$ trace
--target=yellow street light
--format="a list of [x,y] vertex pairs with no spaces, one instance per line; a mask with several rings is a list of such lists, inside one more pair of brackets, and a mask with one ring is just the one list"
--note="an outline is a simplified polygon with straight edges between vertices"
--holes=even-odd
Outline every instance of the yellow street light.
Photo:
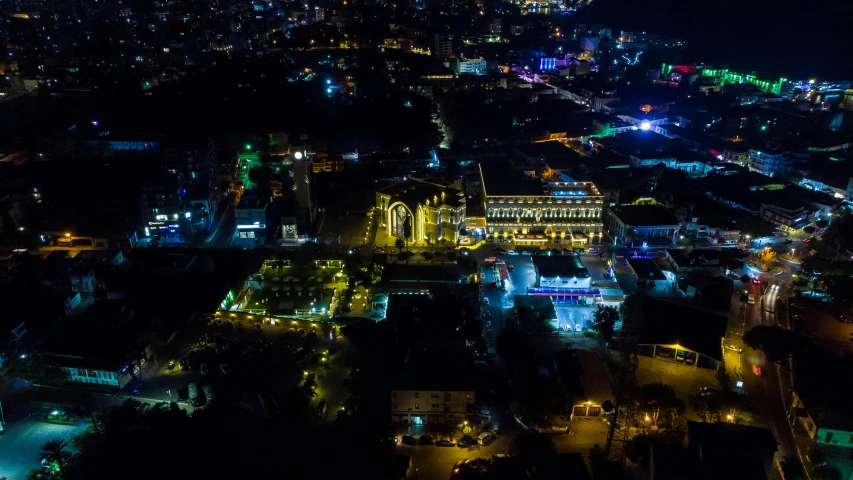
[[731,421],[733,420],[733,416],[730,414],[728,415],[727,416],[727,420]]
[[66,232],[65,235],[65,237],[70,237],[71,235],[70,233]]

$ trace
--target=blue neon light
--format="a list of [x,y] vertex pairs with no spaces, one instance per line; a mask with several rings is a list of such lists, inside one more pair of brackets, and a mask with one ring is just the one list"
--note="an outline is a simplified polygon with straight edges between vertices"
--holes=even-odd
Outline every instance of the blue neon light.
[[588,194],[584,191],[554,191],[556,192],[552,192],[552,196],[581,196],[586,195]]

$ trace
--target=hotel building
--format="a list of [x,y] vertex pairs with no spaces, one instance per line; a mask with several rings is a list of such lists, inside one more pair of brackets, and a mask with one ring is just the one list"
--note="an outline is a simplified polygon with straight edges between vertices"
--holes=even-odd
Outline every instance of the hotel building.
[[512,175],[508,167],[481,165],[480,170],[482,193],[484,204],[487,241],[510,241],[523,245],[540,245],[551,243],[577,247],[600,244],[604,230],[602,220],[603,196],[591,182],[547,182],[525,175]]

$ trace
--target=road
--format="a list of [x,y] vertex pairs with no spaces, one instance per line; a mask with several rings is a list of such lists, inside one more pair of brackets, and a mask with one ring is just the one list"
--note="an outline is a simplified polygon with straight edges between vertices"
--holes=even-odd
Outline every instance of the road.
[[[779,445],[779,450],[776,460],[781,460],[785,457],[799,458],[797,447],[787,416],[782,386],[777,365],[767,360],[763,352],[751,348],[742,342],[743,333],[758,325],[775,326],[780,319],[784,322],[784,318],[780,316],[783,306],[779,294],[780,288],[773,282],[778,280],[769,274],[764,276],[762,285],[751,283],[743,288],[755,296],[757,302],[753,306],[739,300],[741,292],[737,292],[733,300],[726,343],[744,349],[742,354],[726,349],[724,354],[728,372],[733,382],[741,381],[743,391],[760,410],[759,425],[773,431]],[[778,479],[782,477],[775,468],[771,474],[771,478]]]

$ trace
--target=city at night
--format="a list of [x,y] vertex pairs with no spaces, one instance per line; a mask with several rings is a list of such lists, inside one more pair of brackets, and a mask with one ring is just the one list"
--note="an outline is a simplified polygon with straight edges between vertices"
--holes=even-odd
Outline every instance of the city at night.
[[841,1],[510,0],[0,0],[0,460],[0,480],[376,479],[385,480],[843,480],[853,478],[853,44],[849,34],[853,3]]

